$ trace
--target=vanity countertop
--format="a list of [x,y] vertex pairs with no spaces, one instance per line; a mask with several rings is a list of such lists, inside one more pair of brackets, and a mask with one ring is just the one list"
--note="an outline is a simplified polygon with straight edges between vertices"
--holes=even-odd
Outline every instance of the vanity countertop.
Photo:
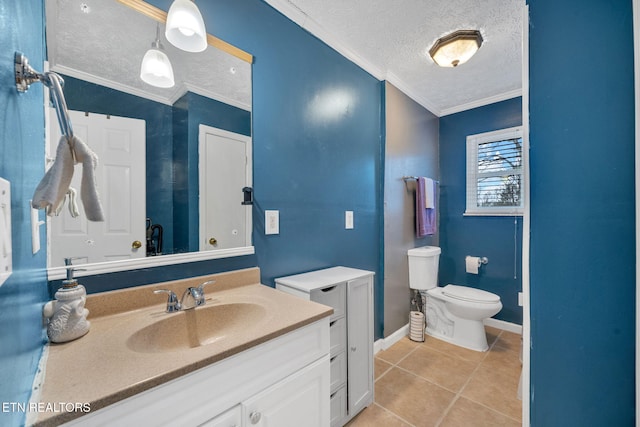
[[[88,404],[91,412],[219,361],[230,356],[331,315],[333,310],[329,307],[300,299],[259,283],[259,268],[252,268],[239,271],[174,281],[91,295],[87,297],[86,307],[90,310],[91,329],[85,337],[63,344],[49,344],[44,377],[39,397],[32,397],[41,407],[49,409],[39,411],[35,426],[55,426],[83,415],[82,411],[65,412],[62,403]],[[153,294],[154,289],[171,289],[180,297],[184,289],[215,278],[216,283],[205,288],[206,304],[197,310],[220,304],[257,304],[265,309],[261,314],[260,319],[221,339],[208,344],[186,349],[173,349],[169,351],[136,351],[130,337],[146,326],[171,316],[186,315],[186,312],[165,313],[167,294]]]

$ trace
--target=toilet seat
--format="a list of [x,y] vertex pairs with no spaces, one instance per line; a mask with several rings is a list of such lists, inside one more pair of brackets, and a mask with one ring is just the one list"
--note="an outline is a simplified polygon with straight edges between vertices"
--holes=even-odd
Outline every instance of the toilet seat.
[[490,304],[500,302],[500,297],[497,295],[490,292],[464,286],[454,285],[449,284],[442,288],[442,294],[454,299],[471,302],[484,303]]

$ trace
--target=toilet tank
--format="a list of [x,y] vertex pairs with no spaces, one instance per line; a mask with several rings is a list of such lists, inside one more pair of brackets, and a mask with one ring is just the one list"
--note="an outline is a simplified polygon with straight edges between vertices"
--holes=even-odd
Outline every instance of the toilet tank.
[[425,290],[437,287],[437,283],[439,259],[441,248],[432,246],[426,246],[408,250],[409,280],[409,285],[411,289]]

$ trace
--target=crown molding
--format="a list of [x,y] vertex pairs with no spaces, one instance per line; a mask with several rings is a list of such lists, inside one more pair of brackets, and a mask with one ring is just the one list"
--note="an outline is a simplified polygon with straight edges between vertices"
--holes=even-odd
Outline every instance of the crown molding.
[[438,117],[442,116],[442,111],[434,104],[430,101],[422,97],[417,94],[401,79],[391,72],[387,73],[387,82],[388,82],[397,88],[410,98],[419,104]]
[[385,72],[369,61],[363,58],[344,44],[344,43],[333,35],[321,25],[307,15],[300,9],[290,2],[286,0],[265,0],[265,2],[289,19],[311,34],[316,37],[343,56],[380,81],[384,80]]
[[485,98],[471,102],[448,108],[441,111],[440,117],[464,111],[488,105],[506,100],[511,99],[522,96],[522,88],[517,89],[499,94]]

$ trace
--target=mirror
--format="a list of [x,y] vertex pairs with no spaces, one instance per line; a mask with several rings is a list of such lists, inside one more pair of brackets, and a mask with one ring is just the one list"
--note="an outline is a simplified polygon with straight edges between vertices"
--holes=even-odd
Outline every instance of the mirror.
[[[140,0],[90,1],[46,0],[47,48],[49,69],[62,75],[65,80],[64,91],[75,135],[87,142],[100,158],[100,174],[105,181],[99,185],[106,223],[89,223],[81,217],[73,218],[66,203],[59,216],[50,218],[48,229],[48,263],[50,280],[64,277],[64,257],[80,258],[73,264],[88,263],[82,275],[255,253],[251,244],[251,204],[242,204],[245,198],[242,187],[251,187],[251,55],[209,35],[209,47],[203,53],[188,53],[173,47],[164,37],[164,24],[159,24],[167,14]],[[198,191],[205,186],[200,181],[211,175],[202,173],[201,143],[225,137],[229,143],[242,142],[242,150],[235,149],[234,157],[243,160],[238,174],[244,181],[215,190],[229,193],[222,196],[208,185],[205,195]],[[161,43],[173,66],[176,86],[165,89],[152,86],[140,80],[140,65],[144,55],[156,38],[158,24]],[[60,136],[56,121],[48,120],[48,153],[54,153]],[[94,255],[94,249],[106,247],[101,241],[117,242],[114,236],[126,234],[116,251]],[[93,146],[95,135],[105,135],[100,143],[116,150],[109,153]],[[208,206],[215,216],[203,218],[202,206]],[[124,164],[114,165],[112,159],[125,157],[130,156]],[[215,229],[221,215],[227,215],[223,225]],[[210,232],[217,235],[204,235],[205,223]],[[77,165],[74,180],[82,175]],[[216,204],[214,200],[225,200],[225,204]],[[71,185],[79,191],[79,182]],[[147,147],[139,154],[141,144]],[[201,126],[209,131],[202,133]]]

